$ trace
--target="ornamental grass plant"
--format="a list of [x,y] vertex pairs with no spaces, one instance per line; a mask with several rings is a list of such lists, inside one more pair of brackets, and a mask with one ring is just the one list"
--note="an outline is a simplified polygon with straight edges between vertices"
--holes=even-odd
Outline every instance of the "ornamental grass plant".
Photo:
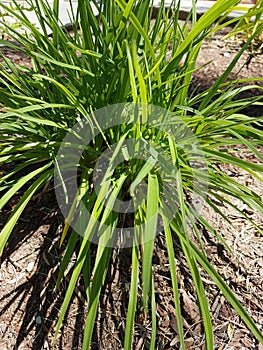
[[[83,350],[90,347],[101,290],[104,284],[113,249],[125,246],[132,250],[129,303],[126,317],[124,350],[132,349],[134,324],[137,309],[143,306],[145,319],[151,319],[150,349],[156,349],[156,334],[158,326],[156,311],[154,276],[152,269],[153,246],[156,234],[162,235],[165,241],[169,259],[171,280],[181,349],[186,349],[175,260],[174,237],[178,240],[190,270],[203,325],[207,349],[214,350],[213,326],[201,270],[211,278],[257,339],[263,343],[262,333],[226,283],[209,261],[199,227],[204,227],[212,237],[229,249],[223,238],[202,216],[202,202],[211,207],[227,221],[217,202],[229,204],[247,220],[251,220],[234,205],[230,198],[237,198],[253,210],[263,215],[262,198],[219,169],[216,164],[229,164],[239,167],[262,182],[263,158],[257,147],[263,147],[263,132],[256,127],[263,118],[252,118],[242,113],[243,108],[254,104],[262,105],[262,98],[258,96],[245,99],[238,98],[240,92],[260,86],[249,85],[241,87],[234,81],[227,80],[236,63],[253,40],[263,30],[263,24],[259,23],[226,70],[207,91],[190,95],[189,90],[199,50],[207,36],[225,26],[237,22],[245,17],[222,21],[239,1],[235,0],[219,0],[198,20],[194,0],[191,12],[182,25],[179,19],[180,0],[166,9],[164,0],[153,18],[155,11],[151,0],[112,0],[102,1],[78,0],[77,12],[73,11],[73,3],[69,0],[72,31],[67,31],[59,19],[59,0],[54,0],[52,8],[45,0],[28,0],[27,4],[37,17],[39,23],[35,25],[27,18],[27,11],[14,1],[16,8],[0,4],[23,27],[24,33],[5,22],[1,23],[10,39],[1,43],[31,58],[31,67],[16,64],[1,54],[0,87],[0,164],[13,164],[0,180],[1,210],[18,191],[23,191],[23,195],[12,211],[0,234],[0,254],[2,253],[12,231],[30,200],[49,183],[54,186],[59,204],[65,217],[65,224],[61,239],[65,244],[57,285],[58,290],[73,253],[77,255],[75,264],[56,325],[55,341],[69,306],[79,276],[83,273],[88,310],[83,340]],[[231,154],[231,148],[237,150],[242,145],[247,147],[260,162],[254,163]],[[98,243],[95,262],[90,255],[91,242]],[[213,25],[219,18],[222,24]]]

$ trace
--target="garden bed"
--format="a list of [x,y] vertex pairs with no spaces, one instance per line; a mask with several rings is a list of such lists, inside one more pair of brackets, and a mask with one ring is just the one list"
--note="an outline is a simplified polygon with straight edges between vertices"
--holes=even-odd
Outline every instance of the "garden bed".
[[[53,189],[49,188],[31,201],[11,236],[1,261],[0,282],[0,350],[19,349],[50,349],[54,333],[54,328],[67,282],[66,280],[58,293],[54,293],[54,289],[62,250],[59,246],[59,238],[62,231],[63,217],[58,210]],[[199,232],[206,237],[206,246],[211,263],[227,281],[258,325],[263,331],[263,238],[250,223],[246,222],[229,208],[225,207],[221,209],[233,223],[233,227],[223,223],[217,214],[210,209],[204,209],[206,218],[223,236],[233,251],[233,255],[226,251],[221,244],[204,231]],[[100,303],[92,349],[123,349],[125,317],[128,304],[130,273],[130,249],[114,251],[111,265]],[[215,335],[215,350],[250,349],[262,350],[262,346],[254,338],[244,324],[218,291],[214,284],[206,275],[202,275],[212,314],[212,318]],[[156,240],[153,267],[155,275],[158,329],[156,349],[179,349],[179,343],[167,254],[161,233]],[[230,28],[225,30],[208,39],[201,49],[197,65],[209,64],[195,72],[191,91],[206,89],[224,71],[236,54],[239,42],[221,40]],[[181,299],[187,349],[204,349],[205,345],[198,308],[192,296],[194,292],[191,282],[189,269],[178,247],[176,259],[178,270],[179,286],[182,293]],[[86,307],[82,279],[75,290],[74,296],[55,349],[81,349]],[[247,78],[263,77],[263,60],[262,49],[259,44],[257,51],[245,53],[233,72],[231,78]],[[139,310],[136,317],[134,350],[147,349],[151,331],[150,322],[145,324],[143,310]],[[263,197],[263,189],[259,181],[237,168],[224,166],[223,170]],[[5,47],[0,48],[16,64],[30,65],[30,60]],[[247,215],[263,228],[262,218],[245,207],[240,207],[240,211],[246,211]],[[0,219],[2,226],[15,203],[14,198],[6,207]],[[252,117],[262,115],[262,109],[252,107],[247,111]],[[245,149],[240,156],[251,161],[256,161],[251,153]],[[247,94],[261,93],[255,89]],[[263,88],[263,82],[254,81]]]

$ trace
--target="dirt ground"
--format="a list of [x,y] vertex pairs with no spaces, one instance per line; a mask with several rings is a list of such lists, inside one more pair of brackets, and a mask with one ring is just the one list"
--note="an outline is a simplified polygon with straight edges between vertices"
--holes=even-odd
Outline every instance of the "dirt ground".
[[[54,292],[59,263],[63,250],[58,247],[63,225],[63,218],[58,209],[52,188],[34,201],[31,201],[13,233],[1,259],[0,282],[0,350],[51,349],[55,325],[68,281],[66,277],[59,291]],[[227,225],[212,209],[204,208],[203,212],[206,218],[219,231],[233,251],[232,255],[220,243],[200,227],[209,259],[224,278],[257,324],[263,330],[263,239],[252,224],[246,221],[229,207],[221,207],[222,211],[233,222],[233,226]],[[113,251],[111,266],[107,276],[106,284],[102,292],[92,346],[93,350],[112,349],[123,349],[125,319],[128,303],[131,263],[131,250]],[[156,240],[153,264],[156,293],[158,328],[156,349],[179,349],[179,343],[168,260],[164,237],[161,233]],[[259,344],[208,277],[202,274],[211,311],[215,336],[215,350],[253,349],[262,350],[263,346]],[[194,74],[193,89],[201,90],[209,86],[227,67],[237,52],[238,42],[221,40],[227,31],[223,31],[206,41],[201,50],[197,65],[209,64]],[[205,344],[199,312],[194,299],[194,292],[189,270],[175,239],[177,265],[187,349],[205,349]],[[83,329],[87,307],[84,296],[83,282],[80,278],[58,340],[54,349],[81,349]],[[253,56],[247,51],[230,77],[263,77],[263,51],[259,44]],[[136,316],[134,343],[134,350],[148,349],[152,324],[143,322],[143,313],[140,309]],[[259,180],[234,167],[223,167],[222,169],[263,197],[263,188]],[[17,63],[30,64],[26,58],[1,46],[1,51]],[[238,203],[239,210],[246,212],[249,218],[254,220],[259,227],[263,228],[262,217]],[[4,223],[14,204],[15,198],[2,213],[0,219],[0,228]],[[253,155],[244,148],[241,157],[257,162]],[[252,115],[259,115],[263,111],[255,108],[247,112]],[[254,82],[262,87],[263,82]],[[74,263],[73,256],[69,272]],[[252,94],[259,93],[253,89]]]

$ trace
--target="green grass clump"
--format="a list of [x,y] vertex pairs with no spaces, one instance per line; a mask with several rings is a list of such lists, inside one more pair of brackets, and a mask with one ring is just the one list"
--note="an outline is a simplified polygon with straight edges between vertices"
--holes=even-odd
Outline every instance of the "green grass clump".
[[[79,276],[83,271],[88,308],[88,312],[82,349],[89,349],[101,290],[104,283],[114,244],[112,235],[122,224],[126,214],[118,212],[118,200],[137,199],[136,188],[141,185],[140,191],[145,194],[131,217],[135,228],[133,237],[130,296],[127,314],[124,349],[131,349],[136,309],[140,303],[152,321],[151,349],[155,349],[157,326],[152,265],[154,238],[161,220],[168,253],[181,348],[185,350],[184,335],[176,270],[173,237],[177,237],[190,269],[203,322],[207,349],[214,350],[212,322],[200,271],[200,267],[208,274],[259,341],[263,342],[262,334],[241,304],[207,258],[197,223],[206,228],[211,235],[225,243],[222,237],[208,224],[188,197],[199,197],[225,218],[216,202],[231,204],[229,196],[235,197],[263,215],[262,199],[258,195],[217,169],[216,164],[231,164],[241,168],[262,181],[263,164],[246,161],[230,154],[226,147],[238,149],[242,143],[262,162],[262,156],[256,148],[263,145],[263,133],[254,126],[263,118],[251,118],[241,113],[244,108],[253,104],[262,104],[260,96],[243,100],[237,98],[239,93],[252,87],[238,87],[236,81],[225,83],[237,61],[253,39],[262,31],[263,25],[259,24],[221,77],[207,90],[194,96],[188,93],[200,47],[207,36],[226,25],[239,20],[235,19],[213,28],[214,22],[228,13],[238,0],[218,0],[198,21],[194,0],[192,11],[182,25],[178,20],[180,1],[167,11],[162,0],[156,19],[151,21],[153,10],[150,0],[139,1],[109,0],[101,1],[79,0],[77,13],[70,12],[73,30],[69,33],[59,21],[59,1],[54,0],[52,9],[45,0],[27,0],[39,20],[38,29],[27,17],[26,10],[18,7],[8,12],[26,29],[26,35],[7,23],[2,23],[13,43],[4,40],[0,42],[31,58],[32,67],[17,65],[2,54],[0,77],[0,164],[15,162],[14,167],[0,179],[0,209],[19,191],[24,189],[24,194],[13,210],[0,235],[0,254],[26,206],[35,193],[56,177],[58,187],[63,189],[68,208],[62,242],[73,225],[61,263],[57,289],[60,284],[70,259],[78,243],[77,258],[57,324],[56,337],[61,326]],[[112,151],[108,156],[108,167],[99,188],[94,185],[95,165],[109,147]],[[63,175],[71,166],[76,167],[77,186],[73,196]],[[82,210],[91,213],[89,219],[75,227],[72,222],[76,213],[81,214]],[[95,262],[90,261],[90,243],[96,235],[98,244]],[[91,139],[86,143],[80,124],[91,130]],[[151,145],[145,150],[150,152],[150,161],[143,157],[144,144]],[[162,199],[169,187],[170,205]],[[193,241],[188,230],[189,221],[196,236]],[[123,161],[116,163],[120,152]],[[114,123],[116,108],[119,119]],[[142,296],[137,295],[141,284]],[[68,159],[68,163],[62,162],[63,157]]]

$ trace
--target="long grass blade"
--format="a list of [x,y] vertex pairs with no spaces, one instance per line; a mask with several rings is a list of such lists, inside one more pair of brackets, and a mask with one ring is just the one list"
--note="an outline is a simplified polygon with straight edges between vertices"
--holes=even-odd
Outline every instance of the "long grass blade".
[[148,177],[147,202],[146,215],[145,230],[143,238],[144,243],[143,246],[142,272],[143,301],[144,308],[146,313],[148,309],[148,297],[150,290],[152,275],[152,259],[154,243],[157,226],[158,217],[159,197],[159,186],[158,179],[157,175],[149,174]]
[[131,280],[129,300],[127,315],[126,320],[125,334],[124,345],[124,350],[130,350],[132,347],[132,343],[134,331],[134,325],[135,315],[137,303],[138,288],[139,270],[139,255],[138,236],[137,238],[138,233],[135,228],[134,244],[132,250],[132,269]]
[[164,227],[165,236],[167,247],[169,261],[170,267],[170,271],[172,283],[174,299],[176,313],[176,317],[179,337],[180,343],[182,350],[186,349],[184,338],[183,324],[183,320],[181,310],[180,299],[180,295],[178,286],[178,282],[176,270],[175,259],[172,236],[169,224],[166,216],[163,212],[162,216]]
[[[30,200],[36,191],[40,188],[46,183],[50,180],[53,174],[53,169],[52,169],[45,172],[41,175],[39,177],[29,188],[24,194],[16,206],[8,220],[6,224],[2,230],[0,234],[0,255],[2,254],[5,245],[14,227],[24,210]],[[43,171],[42,172],[48,167],[45,167],[45,169],[40,169]]]
[[212,266],[207,259],[198,249],[191,241],[189,245],[189,243],[181,232],[177,231],[176,224],[172,222],[171,226],[177,233],[182,241],[187,244],[190,250],[193,255],[210,276],[219,288],[226,298],[231,304],[258,340],[263,344],[263,337],[262,333],[239,301],[221,277]]

